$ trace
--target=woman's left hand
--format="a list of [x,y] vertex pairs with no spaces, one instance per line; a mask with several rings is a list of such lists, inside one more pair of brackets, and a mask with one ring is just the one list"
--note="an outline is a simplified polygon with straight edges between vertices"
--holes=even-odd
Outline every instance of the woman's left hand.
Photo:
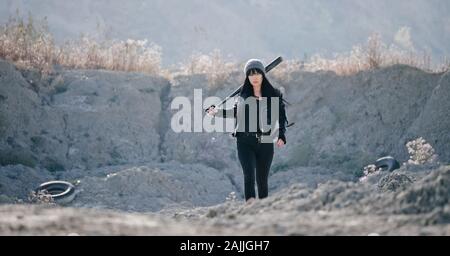
[[277,143],[276,143],[278,148],[280,148],[284,146],[285,144],[283,140],[282,139],[278,139]]

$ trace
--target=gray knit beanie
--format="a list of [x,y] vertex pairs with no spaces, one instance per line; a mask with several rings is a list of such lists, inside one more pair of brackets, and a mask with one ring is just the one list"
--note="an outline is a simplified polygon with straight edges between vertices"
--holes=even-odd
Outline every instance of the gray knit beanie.
[[247,74],[248,71],[255,68],[261,70],[261,71],[265,76],[265,66],[261,60],[257,59],[250,59],[246,64],[244,69],[244,73]]

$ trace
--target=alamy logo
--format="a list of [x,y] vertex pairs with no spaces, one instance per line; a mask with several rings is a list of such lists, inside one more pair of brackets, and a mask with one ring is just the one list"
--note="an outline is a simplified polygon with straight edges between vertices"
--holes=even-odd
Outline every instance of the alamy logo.
[[[248,97],[245,99],[239,96],[236,101],[227,101],[223,108],[219,109],[216,116],[205,114],[204,109],[222,100],[217,97],[208,97],[203,100],[202,89],[194,89],[193,102],[188,97],[180,96],[173,99],[170,106],[172,111],[178,111],[171,117],[171,128],[175,133],[188,132],[249,132],[257,132],[258,127],[257,116],[259,116],[259,128],[261,132],[266,133],[270,132],[270,134],[261,136],[261,143],[270,143],[274,142],[278,135],[279,119],[279,97],[263,97],[259,100],[254,97]],[[236,116],[233,115],[235,103],[236,105]],[[224,110],[226,110],[226,118],[222,118]]]

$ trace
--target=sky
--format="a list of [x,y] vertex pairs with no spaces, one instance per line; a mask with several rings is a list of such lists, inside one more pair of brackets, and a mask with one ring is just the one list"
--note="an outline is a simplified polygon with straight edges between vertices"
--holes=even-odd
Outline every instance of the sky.
[[407,50],[428,51],[435,60],[450,55],[450,0],[269,0],[131,0],[127,1],[111,0],[81,0],[77,1],[59,0],[0,0],[0,22],[3,24],[18,11],[23,16],[30,14],[36,19],[47,17],[49,27],[58,43],[79,37],[81,33],[123,40],[130,39],[145,39],[160,46],[162,50],[162,66],[174,65],[186,60],[194,53],[209,53],[218,48],[225,57],[239,61],[251,58],[272,59],[279,55],[287,59],[302,59],[306,56],[320,54],[325,57],[331,57],[335,54],[350,51],[354,45],[365,43],[372,33],[379,33],[386,44],[394,44]]

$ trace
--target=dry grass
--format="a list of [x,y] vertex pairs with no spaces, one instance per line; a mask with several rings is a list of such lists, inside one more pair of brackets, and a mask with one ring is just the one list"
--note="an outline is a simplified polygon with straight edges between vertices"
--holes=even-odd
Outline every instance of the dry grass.
[[55,46],[53,38],[48,31],[45,19],[37,27],[31,17],[25,22],[20,18],[11,19],[0,29],[0,58],[8,60],[16,64],[20,68],[37,68],[42,71],[47,72],[51,71],[55,55]]
[[209,86],[214,88],[221,85],[230,77],[232,73],[238,69],[238,65],[232,62],[226,61],[220,51],[217,49],[208,54],[193,54],[187,62],[182,65],[181,69],[181,73],[185,75],[202,74],[207,75],[208,81]]
[[161,51],[159,47],[155,45],[147,45],[147,40],[133,40],[129,39],[126,41],[106,41],[99,43],[87,37],[84,37],[79,40],[68,42],[62,47],[58,49],[55,60],[60,65],[70,68],[95,69],[102,69],[122,71],[133,72],[140,72],[157,75],[160,73]]
[[305,63],[304,61],[296,60],[286,60],[281,63],[281,64],[271,71],[271,75],[279,81],[284,81],[282,82],[288,83],[293,80],[292,79],[292,74],[297,71],[305,71]]
[[[0,28],[0,57],[14,63],[20,68],[28,69],[32,68],[40,70],[44,74],[50,73],[55,65],[60,65],[67,68],[86,69],[101,69],[136,72],[141,72],[170,78],[177,74],[191,75],[196,74],[207,74],[209,87],[217,87],[223,84],[233,72],[239,71],[242,63],[227,62],[218,49],[208,54],[194,54],[176,70],[171,71],[161,69],[161,47],[143,40],[128,40],[124,41],[110,40],[98,41],[86,36],[77,40],[69,41],[60,46],[55,44],[53,37],[49,31],[46,19],[36,22],[30,17],[27,22],[20,18],[13,18]],[[337,54],[332,60],[316,55],[309,60],[288,60],[284,62],[272,72],[273,76],[285,81],[289,80],[292,73],[296,71],[332,71],[340,75],[350,75],[361,71],[375,69],[396,64],[403,64],[419,68],[429,72],[444,72],[450,69],[450,59],[442,59],[440,65],[433,65],[430,54],[425,52],[419,53],[414,50],[404,50],[394,45],[387,47],[378,34],[373,34],[365,44],[353,47],[351,53]]]
[[51,194],[46,191],[47,190],[43,190],[41,191],[36,192],[34,191],[30,192],[28,199],[29,202],[35,204],[39,204],[56,205],[56,204]]
[[135,72],[141,72],[150,74],[159,75],[161,71],[160,65],[161,61],[161,48],[154,44],[148,44],[146,40],[128,40],[124,41],[106,40],[98,42],[88,37],[83,37],[77,40],[67,42],[60,46],[56,45],[51,34],[48,29],[46,19],[36,22],[30,17],[26,23],[22,18],[12,18],[0,30],[0,58],[8,60],[14,63],[20,68],[29,69],[34,68],[39,70],[43,73],[48,73],[52,71],[54,65],[60,65],[68,68],[87,69],[102,69]]
[[295,70],[301,70],[313,72],[320,71],[332,71],[339,75],[350,75],[355,74],[361,71],[369,70],[391,66],[397,64],[402,64],[412,66],[428,72],[437,73],[445,72],[450,69],[450,59],[443,59],[439,65],[432,65],[432,60],[429,53],[425,52],[420,53],[414,50],[404,50],[395,45],[387,46],[381,39],[380,35],[376,33],[369,37],[366,44],[354,46],[350,53],[338,54],[332,59],[327,59],[317,55],[313,56],[309,62],[299,65],[300,61],[291,61],[287,72],[291,72]]

